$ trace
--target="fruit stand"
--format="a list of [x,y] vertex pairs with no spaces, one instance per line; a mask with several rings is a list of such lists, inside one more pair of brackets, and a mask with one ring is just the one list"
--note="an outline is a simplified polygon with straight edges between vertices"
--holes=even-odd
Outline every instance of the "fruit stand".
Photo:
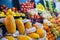
[[[56,7],[58,6],[54,7],[56,5],[53,6],[54,1],[50,0],[51,1],[47,0],[41,0],[43,1],[39,0],[41,1],[37,0],[32,0],[34,1],[30,0],[22,0],[24,1],[21,0],[17,1],[15,0],[10,0],[9,2],[7,0],[5,0],[3,3],[3,0],[0,1],[1,2],[0,7],[0,40],[60,40],[60,10]],[[12,5],[11,2],[12,1],[13,4]],[[59,0],[57,1],[60,2]],[[7,1],[7,3],[4,3],[6,2]],[[9,3],[10,3],[9,5],[8,2]]]

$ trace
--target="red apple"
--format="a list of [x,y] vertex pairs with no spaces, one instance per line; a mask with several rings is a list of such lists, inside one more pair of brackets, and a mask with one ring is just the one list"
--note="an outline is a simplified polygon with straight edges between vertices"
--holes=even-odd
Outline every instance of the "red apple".
[[16,12],[15,11],[15,7],[12,7],[12,11]]
[[21,8],[22,11],[25,9]]
[[32,0],[27,0],[29,2]]
[[4,5],[1,6],[5,9],[7,7]]
[[27,3],[23,3],[24,7],[26,4]]
[[26,9],[28,6],[25,6]]
[[5,9],[1,10],[5,13],[8,11]]
[[1,9],[5,9],[2,7],[1,5]]
[[23,8],[24,8],[24,5],[20,6]]
[[36,19],[36,14],[34,14],[34,18]]
[[60,22],[58,21],[60,20],[55,20],[56,23]]
[[38,14],[37,16],[38,20],[40,17]]
[[32,20],[34,17],[35,16],[31,16]]

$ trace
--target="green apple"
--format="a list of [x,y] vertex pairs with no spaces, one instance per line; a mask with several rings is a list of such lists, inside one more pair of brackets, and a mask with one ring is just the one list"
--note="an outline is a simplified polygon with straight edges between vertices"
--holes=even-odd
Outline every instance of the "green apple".
[[12,16],[16,16],[15,12],[11,11],[10,13]]
[[23,12],[22,14],[23,18],[25,15]]
[[15,16],[20,16],[20,13],[19,15],[18,10],[15,14],[17,15]]

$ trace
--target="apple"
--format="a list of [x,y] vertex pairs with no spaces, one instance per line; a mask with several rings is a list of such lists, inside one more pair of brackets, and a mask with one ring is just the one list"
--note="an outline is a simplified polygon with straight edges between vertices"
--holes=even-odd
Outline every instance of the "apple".
[[41,15],[40,18],[43,18]]
[[7,7],[4,5],[1,6],[5,9]]
[[5,13],[8,11],[5,9],[1,10]]
[[40,16],[38,15],[36,15],[39,20]]
[[25,3],[21,3],[25,6],[27,4]]
[[4,8],[7,10],[8,10],[8,7]]
[[54,21],[57,23],[60,21],[58,19]]
[[3,9],[2,5],[1,8],[2,9]]
[[32,20],[34,17],[35,16],[31,16]]
[[22,11],[25,9],[21,8]]
[[26,9],[28,6],[25,6]]
[[13,9],[11,10],[15,12],[15,7],[10,8]]
[[25,9],[24,12],[25,13],[26,13]]
[[32,0],[27,0],[29,2]]
[[36,19],[36,14],[34,14],[34,18]]
[[24,8],[24,5],[20,6],[23,8]]

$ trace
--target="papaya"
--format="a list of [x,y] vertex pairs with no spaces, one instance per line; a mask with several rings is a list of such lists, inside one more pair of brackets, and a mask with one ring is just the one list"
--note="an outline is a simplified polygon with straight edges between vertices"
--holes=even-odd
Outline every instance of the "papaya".
[[6,39],[11,40],[15,40],[13,36],[5,36]]
[[31,40],[33,39],[28,36],[20,35],[22,36],[17,36],[17,40]]
[[31,28],[32,26],[31,22],[26,22],[25,24],[25,28]]
[[13,16],[9,15],[5,17],[7,18],[4,19],[4,24],[8,33],[12,33],[11,34],[16,32],[16,26],[15,21]]
[[37,28],[36,31],[37,35],[38,33],[41,39],[42,38],[44,37],[44,33],[42,29],[41,28]]
[[25,33],[25,29],[24,24],[22,21],[23,20],[17,19],[16,18],[16,22],[17,28],[20,34],[24,34]]
[[35,39],[39,39],[41,37],[36,33],[29,33],[28,36]]

